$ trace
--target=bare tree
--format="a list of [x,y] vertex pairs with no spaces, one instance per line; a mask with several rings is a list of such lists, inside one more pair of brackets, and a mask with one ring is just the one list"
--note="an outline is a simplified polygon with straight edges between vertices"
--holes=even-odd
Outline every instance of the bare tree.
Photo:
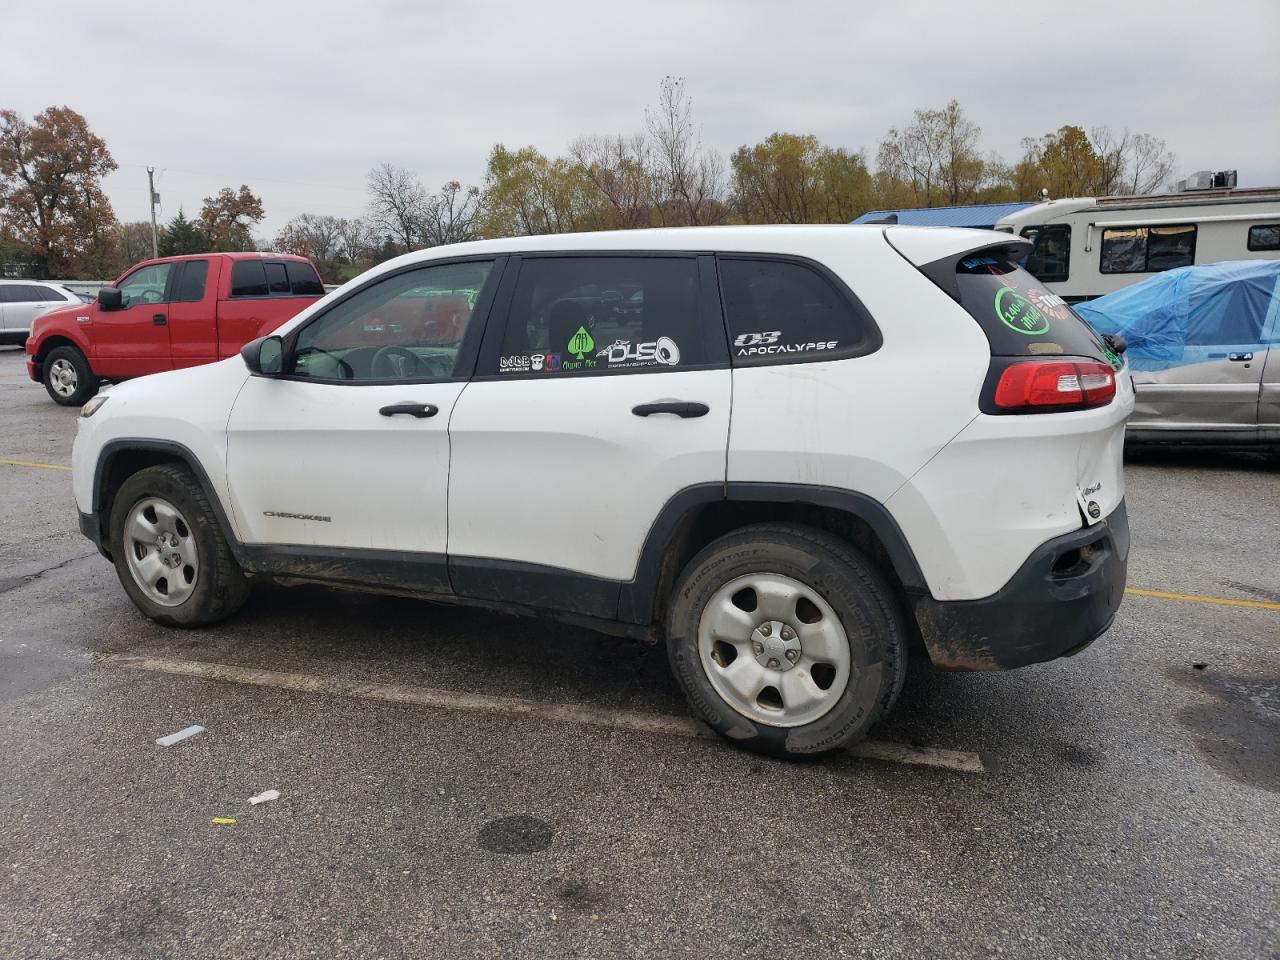
[[338,220],[337,255],[340,259],[354,263],[367,259],[378,242],[375,228],[364,218],[353,218]]
[[465,242],[476,238],[481,204],[480,190],[476,187],[463,188],[460,182],[455,180],[445,184],[438,193],[432,195],[426,199],[421,218],[421,232],[423,243],[428,246]]
[[586,136],[574,142],[570,149],[570,156],[598,195],[599,201],[595,226],[599,229],[630,229],[650,226],[653,221],[655,186],[652,168],[652,152],[649,141],[644,135],[624,136]]
[[1166,141],[1148,134],[1137,134],[1132,138],[1125,186],[1132,194],[1154,193],[1168,183],[1174,172],[1176,161],[1175,157],[1167,148]]
[[936,110],[916,110],[911,124],[902,130],[891,128],[879,147],[877,162],[879,170],[889,178],[909,186],[918,206],[928,206],[945,203],[954,205],[972,202],[982,187],[988,183],[994,172],[978,151],[979,127],[967,118],[957,100],[951,100],[944,108]]
[[428,200],[425,191],[416,176],[404,169],[385,162],[369,172],[367,184],[369,196],[369,220],[406,251],[413,249],[418,243]]
[[333,216],[308,214],[304,213],[292,219],[277,236],[275,242],[276,248],[306,256],[318,263],[332,262],[336,257],[339,245],[339,220]]
[[724,218],[726,170],[725,161],[718,153],[704,148],[692,119],[692,100],[686,91],[684,78],[667,76],[661,81],[658,106],[645,111],[646,125],[652,145],[658,197],[656,208],[659,220],[665,225],[695,225],[721,222]]

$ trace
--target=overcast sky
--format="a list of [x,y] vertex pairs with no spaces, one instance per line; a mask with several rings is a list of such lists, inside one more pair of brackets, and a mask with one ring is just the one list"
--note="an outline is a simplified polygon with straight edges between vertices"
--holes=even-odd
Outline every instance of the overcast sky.
[[1280,185],[1280,3],[1275,0],[1104,0],[1008,3],[698,0],[463,2],[285,2],[53,2],[5,5],[0,63],[0,104],[29,116],[49,105],[67,105],[84,114],[121,166],[105,183],[120,220],[147,219],[146,164],[156,166],[164,220],[183,206],[190,216],[217,187],[246,183],[263,197],[267,218],[258,233],[268,237],[299,212],[357,216],[365,208],[365,175],[377,162],[390,161],[415,171],[430,190],[451,178],[478,184],[494,142],[558,152],[580,134],[638,132],[664,74],[685,76],[705,142],[725,153],[777,131],[816,134],[823,142],[874,152],[887,128],[909,122],[913,110],[957,99],[983,131],[982,147],[1016,160],[1021,137],[1046,133],[1067,123],[1148,132],[1165,139],[1177,157],[1178,177],[1199,169],[1238,168],[1241,185]]

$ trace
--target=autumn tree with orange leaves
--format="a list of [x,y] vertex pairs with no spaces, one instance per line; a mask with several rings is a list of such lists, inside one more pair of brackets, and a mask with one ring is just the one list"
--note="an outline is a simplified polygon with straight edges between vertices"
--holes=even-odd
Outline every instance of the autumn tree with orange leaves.
[[116,222],[113,210],[101,187],[101,178],[118,167],[101,138],[92,133],[84,117],[68,107],[48,107],[29,121],[13,110],[0,110],[0,230],[17,245],[30,249],[38,277],[64,273],[79,263],[106,257],[115,240]]

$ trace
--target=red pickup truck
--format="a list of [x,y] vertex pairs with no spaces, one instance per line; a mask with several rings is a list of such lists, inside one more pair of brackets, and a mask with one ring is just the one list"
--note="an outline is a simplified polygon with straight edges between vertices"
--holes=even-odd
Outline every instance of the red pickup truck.
[[97,392],[101,381],[114,381],[213,361],[234,355],[246,343],[274,329],[325,294],[313,263],[299,256],[264,253],[213,253],[142,261],[100,292],[95,303],[70,306],[41,315],[35,320],[25,346],[30,379],[44,383],[51,398],[61,405],[80,406]]

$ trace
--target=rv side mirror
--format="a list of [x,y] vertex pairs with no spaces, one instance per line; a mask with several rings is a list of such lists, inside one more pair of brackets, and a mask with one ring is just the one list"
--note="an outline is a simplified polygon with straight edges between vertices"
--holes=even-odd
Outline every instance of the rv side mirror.
[[97,301],[100,308],[104,311],[120,310],[122,306],[122,293],[118,288],[109,286],[99,289],[97,296]]
[[283,369],[283,342],[280,336],[267,336],[251,341],[241,349],[240,354],[248,369],[254,374],[269,377],[279,375]]

